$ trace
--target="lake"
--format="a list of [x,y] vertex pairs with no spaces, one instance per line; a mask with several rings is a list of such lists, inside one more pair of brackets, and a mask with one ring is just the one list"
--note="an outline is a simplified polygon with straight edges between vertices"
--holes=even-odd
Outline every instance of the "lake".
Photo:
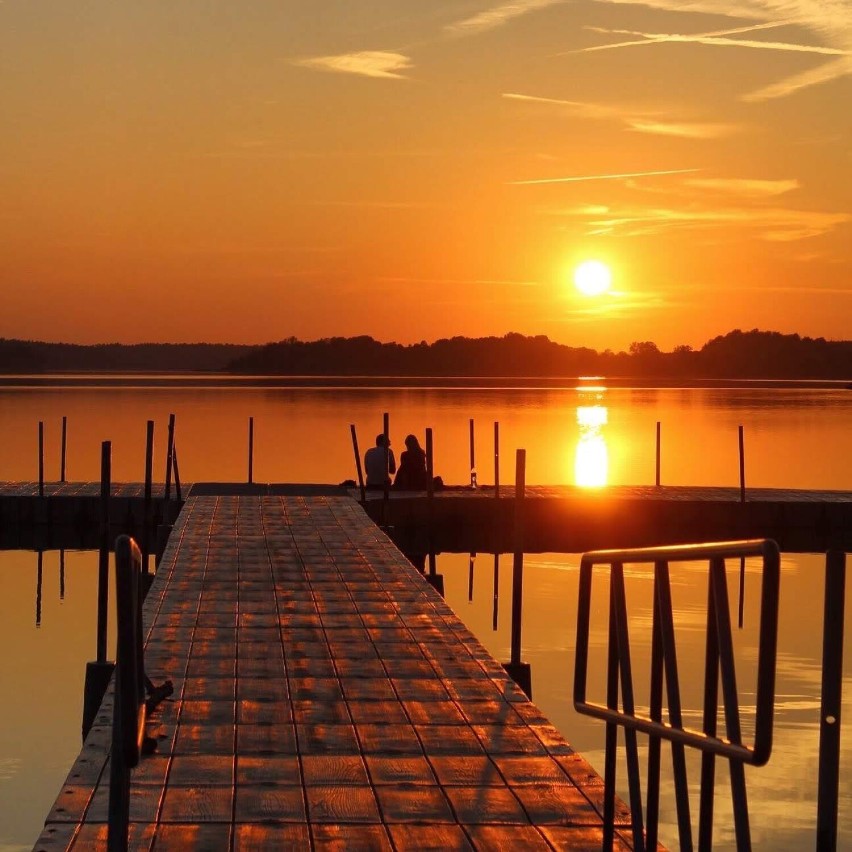
[[[60,418],[68,417],[68,477],[75,480],[98,478],[101,440],[112,440],[114,480],[139,480],[143,474],[146,419],[157,422],[157,469],[163,476],[166,421],[175,412],[181,476],[186,482],[246,479],[248,418],[255,418],[255,481],[334,482],[356,477],[348,424],[356,424],[362,454],[382,428],[382,412],[389,411],[393,446],[400,450],[406,433],[434,429],[436,471],[450,484],[469,482],[469,418],[475,420],[478,479],[493,482],[493,422],[500,421],[501,483],[513,482],[515,448],[526,448],[528,484],[646,484],[654,482],[656,422],[662,423],[662,483],[689,485],[738,485],[738,425],[745,428],[746,478],[748,486],[852,489],[852,393],[835,385],[673,388],[607,387],[599,380],[513,383],[512,387],[371,386],[369,380],[313,385],[295,380],[80,376],[51,381],[29,376],[0,381],[0,480],[37,478],[37,421],[45,421],[47,479],[58,478]],[[0,551],[0,638],[6,651],[0,659],[0,851],[30,847],[78,749],[84,667],[95,656],[96,555],[77,552],[49,553],[42,557],[40,608],[38,558],[35,553]],[[813,846],[824,556],[785,553],[782,562],[775,749],[768,765],[747,773],[755,848],[792,850]],[[579,554],[527,554],[525,566],[523,655],[532,665],[534,699],[574,745],[602,771],[603,724],[576,715],[571,706]],[[470,555],[442,554],[438,560],[450,605],[499,660],[508,658],[511,558],[499,560],[497,630],[493,629],[494,555],[478,554],[473,561],[473,601],[469,601]],[[688,567],[673,577],[681,671],[688,671],[691,657],[703,661],[704,578]],[[748,564],[745,629],[736,635],[742,705],[749,707],[759,578]],[[648,581],[638,573],[628,579],[632,632],[649,622]],[[852,696],[852,653],[847,630],[844,709],[848,717]],[[729,812],[727,774],[720,763],[716,801],[720,815]],[[852,824],[852,784],[843,781],[840,826]],[[733,837],[718,821],[717,848],[732,848]],[[841,769],[850,767],[852,740],[843,735]],[[664,841],[676,848],[673,814],[667,814]],[[842,827],[841,846],[852,844],[850,829]],[[697,782],[696,762],[690,761],[690,781]]]

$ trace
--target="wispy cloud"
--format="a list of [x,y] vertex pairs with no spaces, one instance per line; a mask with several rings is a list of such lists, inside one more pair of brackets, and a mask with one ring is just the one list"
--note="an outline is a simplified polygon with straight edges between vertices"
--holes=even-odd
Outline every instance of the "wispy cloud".
[[761,238],[770,241],[794,241],[822,235],[852,220],[850,214],[798,210],[786,208],[760,208],[741,206],[697,208],[689,207],[681,209],[661,207],[600,207],[579,206],[554,212],[585,220],[588,235],[646,236],[673,230],[704,229],[731,227],[756,230]]
[[411,69],[413,66],[409,57],[400,53],[384,51],[361,51],[344,54],[295,60],[294,64],[304,67],[333,72],[352,74],[374,78],[391,79],[407,79],[402,72]]
[[503,98],[560,110],[573,116],[590,119],[620,121],[631,131],[691,139],[716,139],[738,132],[739,128],[735,125],[723,123],[706,123],[665,121],[654,117],[662,115],[657,111],[637,111],[635,108],[575,101],[513,93],[502,93]]
[[588,28],[597,32],[613,34],[626,34],[636,36],[636,39],[582,48],[577,52],[593,52],[635,46],[666,43],[691,43],[712,46],[728,46],[746,48],[812,53],[837,56],[849,56],[846,50],[830,47],[797,43],[748,39],[734,39],[729,36],[789,25],[792,21],[779,21],[731,29],[692,34],[656,33],[626,30],[609,30],[602,28]]
[[821,65],[816,68],[783,79],[775,83],[768,85],[743,96],[743,100],[747,102],[754,102],[784,97],[806,88],[835,80],[845,76],[852,75],[852,59],[847,57]]
[[[788,77],[744,95],[742,99],[751,102],[784,97],[806,88],[852,75],[852,17],[847,0],[695,0],[689,3],[678,0],[596,0],[600,3],[616,3],[620,5],[636,5],[670,12],[711,14],[758,21],[758,23],[729,30],[700,33],[695,35],[638,33],[629,31],[621,34],[638,35],[639,39],[594,47],[603,50],[635,44],[649,44],[676,40],[757,49],[784,50],[836,56],[840,57],[814,69]],[[798,42],[769,42],[729,39],[728,36],[783,26],[800,27],[818,36],[824,45],[803,44]]]
[[690,139],[717,139],[737,133],[739,129],[736,125],[723,123],[700,123],[656,121],[630,118],[626,122],[628,129],[633,131],[652,134]]
[[562,177],[538,179],[511,181],[509,185],[532,185],[589,181],[606,180],[621,180],[642,177],[672,175],[697,172],[702,170],[697,168],[690,168],[686,169],[660,170],[622,173],[591,175],[582,175]]
[[511,0],[511,2],[504,2],[469,17],[448,25],[445,29],[448,34],[455,36],[464,36],[473,35],[502,26],[514,19],[540,10],[567,2],[567,0]]
[[748,198],[763,198],[776,196],[800,189],[800,182],[795,179],[767,180],[763,179],[715,178],[694,178],[683,181],[686,185],[696,188],[737,195]]

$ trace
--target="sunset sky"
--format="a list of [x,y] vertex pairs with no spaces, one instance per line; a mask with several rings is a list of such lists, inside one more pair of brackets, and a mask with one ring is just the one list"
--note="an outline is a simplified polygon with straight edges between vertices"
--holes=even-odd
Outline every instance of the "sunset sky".
[[[598,348],[625,349],[634,339],[695,346],[739,326],[849,339],[852,331],[852,5],[848,0],[625,0],[435,0],[145,0],[0,0],[0,336],[77,342],[208,341],[248,342],[360,334],[404,342],[515,331]],[[603,261],[613,272],[610,292],[584,297],[571,284],[572,269],[588,258]]]

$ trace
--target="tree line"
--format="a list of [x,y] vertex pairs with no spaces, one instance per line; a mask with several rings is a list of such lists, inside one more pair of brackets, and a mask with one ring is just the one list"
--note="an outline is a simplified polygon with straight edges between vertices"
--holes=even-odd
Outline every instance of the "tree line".
[[117,371],[201,371],[244,374],[319,376],[500,377],[573,377],[587,375],[664,378],[832,379],[852,381],[852,341],[835,341],[754,329],[750,331],[736,330],[708,341],[699,349],[681,345],[667,353],[650,341],[634,341],[627,351],[615,352],[559,344],[542,335],[528,337],[513,332],[501,337],[456,337],[412,344],[384,343],[367,336],[328,338],[304,342],[293,337],[260,346],[220,344],[102,344],[93,346],[0,339],[0,372]]

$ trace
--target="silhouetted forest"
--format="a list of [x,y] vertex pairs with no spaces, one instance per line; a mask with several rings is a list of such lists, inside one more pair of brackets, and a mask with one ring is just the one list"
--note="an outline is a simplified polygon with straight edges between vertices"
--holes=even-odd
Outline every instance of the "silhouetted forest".
[[0,337],[0,373],[18,372],[33,373],[68,371],[222,371],[235,359],[259,347],[222,344],[144,344],[127,345],[114,343],[86,346],[82,345],[6,339]]
[[649,341],[634,342],[626,352],[598,351],[585,347],[572,347],[554,342],[545,336],[527,337],[513,332],[502,337],[469,338],[459,337],[409,345],[379,342],[368,336],[347,338],[337,337],[307,342],[292,338],[262,346],[214,344],[104,344],[92,346],[0,339],[0,372],[117,371],[199,371],[298,376],[517,377],[573,377],[587,375],[618,377],[686,379],[827,379],[852,380],[852,341],[830,341],[773,332],[736,330],[708,341],[700,350],[681,345],[666,353]]
[[662,352],[652,341],[634,342],[627,352],[597,351],[589,348],[561,345],[543,336],[527,337],[513,333],[502,337],[441,339],[435,342],[406,345],[379,342],[367,336],[303,342],[293,338],[268,345],[239,357],[229,366],[233,372],[291,375],[323,375],[505,377],[537,376],[544,377],[594,375],[614,377],[830,379],[852,379],[852,341],[832,341],[754,330],[747,332],[737,330],[711,340],[699,350],[680,345],[670,352]]

